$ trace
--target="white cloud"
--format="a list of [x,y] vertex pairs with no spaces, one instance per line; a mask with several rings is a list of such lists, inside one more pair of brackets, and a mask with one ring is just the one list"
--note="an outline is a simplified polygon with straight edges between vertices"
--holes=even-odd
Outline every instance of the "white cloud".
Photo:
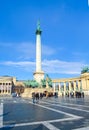
[[[50,73],[54,73],[57,74],[55,73],[60,74],[80,74],[81,70],[81,68],[85,65],[83,63],[79,62],[71,62],[56,60],[44,60],[42,63],[42,67],[44,72],[48,73],[52,74]],[[20,62],[22,61],[18,62],[8,61],[6,62],[0,63],[1,64],[6,66],[17,67],[17,69],[20,68],[26,71],[32,72],[33,73],[35,69],[35,62],[25,61],[24,61]]]
[[57,60],[53,60],[49,61],[48,60],[44,60],[43,63],[43,68],[46,72],[47,70],[47,73],[53,73],[66,74],[78,74],[81,72],[81,68],[85,65],[83,63],[79,62],[69,62]]
[[5,62],[1,62],[0,64],[3,65],[12,67],[16,67],[17,68],[16,71],[18,71],[18,68],[31,72],[34,71],[35,67],[35,62],[25,61],[15,62],[11,61],[7,61]]

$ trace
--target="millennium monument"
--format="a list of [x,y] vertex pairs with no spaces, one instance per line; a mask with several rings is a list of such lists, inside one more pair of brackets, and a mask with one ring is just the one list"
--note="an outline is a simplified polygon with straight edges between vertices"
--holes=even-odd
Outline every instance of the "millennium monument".
[[42,71],[42,67],[41,63],[42,65],[41,60],[41,34],[42,32],[40,26],[40,22],[37,23],[36,36],[36,71],[33,73],[34,77],[35,80],[40,83],[41,80],[44,79],[44,72]]
[[[34,92],[42,92],[42,93],[46,91],[47,92],[53,92],[53,93],[57,92],[59,97],[60,96],[64,95],[65,97],[67,94],[79,92],[84,92],[85,95],[89,95],[89,68],[87,67],[83,68],[79,77],[75,77],[65,78],[52,79],[52,84],[50,88],[49,81],[48,79],[45,80],[44,75],[45,74],[43,70],[42,72],[42,68],[41,55],[42,57],[41,50],[41,36],[42,32],[40,27],[40,23],[38,22],[36,30],[36,69],[34,73],[33,72],[34,80],[33,79],[32,82],[35,81],[38,83],[38,87],[36,84],[33,88],[31,84],[29,84],[28,85],[29,82],[31,83],[31,80],[28,81],[27,79],[26,83],[27,81],[27,86],[25,83],[24,85],[24,81],[18,80],[16,80],[16,77],[6,76],[0,76],[0,95],[9,95],[9,96],[14,92],[21,95],[23,97],[31,97],[33,91]],[[47,82],[46,83],[46,84],[42,86],[41,81],[42,83],[42,80]],[[57,71],[59,71],[58,69]]]

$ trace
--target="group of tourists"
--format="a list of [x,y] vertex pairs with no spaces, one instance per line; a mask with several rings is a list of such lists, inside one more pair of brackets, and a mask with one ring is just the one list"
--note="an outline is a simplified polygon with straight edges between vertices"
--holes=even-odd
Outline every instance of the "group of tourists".
[[[58,92],[52,93],[54,92],[47,92],[47,91],[43,93],[37,92],[33,92],[32,95],[33,103],[39,103],[39,99],[42,99],[44,97],[48,98],[49,97],[53,97],[57,98],[58,96]],[[81,92],[75,91],[75,94],[74,92],[70,92],[69,94],[69,92],[65,93],[65,96],[63,92],[62,94],[62,97],[68,97],[75,98],[73,97],[80,98],[84,98],[84,92]]]
[[78,98],[82,98],[80,97],[84,98],[84,92],[75,92],[75,97]]
[[38,103],[40,98],[41,99],[42,99],[44,95],[45,94],[41,93],[35,92],[37,93],[33,92],[32,95],[33,103]]
[[44,93],[37,92],[33,92],[32,95],[33,103],[39,103],[39,99],[42,99],[43,97],[48,98],[49,97],[53,97],[53,95],[54,97],[53,92],[49,92],[45,91]]
[[67,92],[65,96],[68,97],[75,98],[73,97],[80,98],[84,98],[84,92],[81,92],[75,91],[75,93],[73,92],[69,92],[71,93]]

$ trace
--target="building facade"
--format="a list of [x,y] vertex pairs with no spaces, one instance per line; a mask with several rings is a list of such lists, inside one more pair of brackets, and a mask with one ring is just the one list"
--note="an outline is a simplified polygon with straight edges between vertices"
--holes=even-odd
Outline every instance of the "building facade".
[[52,79],[53,88],[54,92],[58,92],[59,95],[66,95],[68,92],[70,94],[72,91],[75,95],[75,92],[84,92],[85,95],[89,95],[89,73],[83,73],[85,74],[81,74],[80,77],[71,78],[59,79]]
[[[69,78],[57,79],[52,79],[52,87],[54,87],[50,90],[50,88],[46,87],[45,90],[50,91],[52,92],[53,90],[53,93],[57,92],[59,96],[65,95],[64,96],[68,93],[70,94],[72,91],[75,95],[75,92],[84,92],[85,95],[89,95],[89,73],[83,73],[85,74],[81,74],[80,77]],[[14,92],[19,93],[17,94],[22,94],[22,93],[26,95],[25,92],[25,88],[26,90],[24,83],[24,81],[17,81],[16,78],[17,77],[3,76],[1,77],[0,78],[0,95],[9,95],[9,96]],[[32,90],[33,92],[32,88],[29,88],[30,93],[29,94],[31,93]],[[38,91],[41,89],[39,88],[36,90]]]
[[13,87],[14,86],[16,82],[16,78],[14,77],[7,76],[4,76],[0,77],[0,95],[11,95]]

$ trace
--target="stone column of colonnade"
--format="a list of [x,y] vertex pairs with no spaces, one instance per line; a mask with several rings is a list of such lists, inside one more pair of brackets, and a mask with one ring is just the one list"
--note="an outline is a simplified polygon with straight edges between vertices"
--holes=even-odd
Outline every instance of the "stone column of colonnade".
[[3,85],[3,93],[5,93],[5,85]]
[[[60,97],[61,93],[61,82],[58,82],[58,94]],[[53,83],[53,91],[55,94],[56,90],[56,83]]]
[[74,88],[73,90],[75,93],[76,89],[76,81],[74,81],[73,84],[74,84]]
[[53,83],[53,92],[57,91],[56,90],[56,83]]
[[1,93],[3,93],[3,84],[1,87]]
[[58,92],[59,97],[61,94],[61,83],[59,81],[58,86],[59,90],[58,88],[59,91]]
[[71,91],[71,82],[69,80],[68,84],[69,82],[69,94]]
[[64,82],[64,95],[66,95],[66,82]]

